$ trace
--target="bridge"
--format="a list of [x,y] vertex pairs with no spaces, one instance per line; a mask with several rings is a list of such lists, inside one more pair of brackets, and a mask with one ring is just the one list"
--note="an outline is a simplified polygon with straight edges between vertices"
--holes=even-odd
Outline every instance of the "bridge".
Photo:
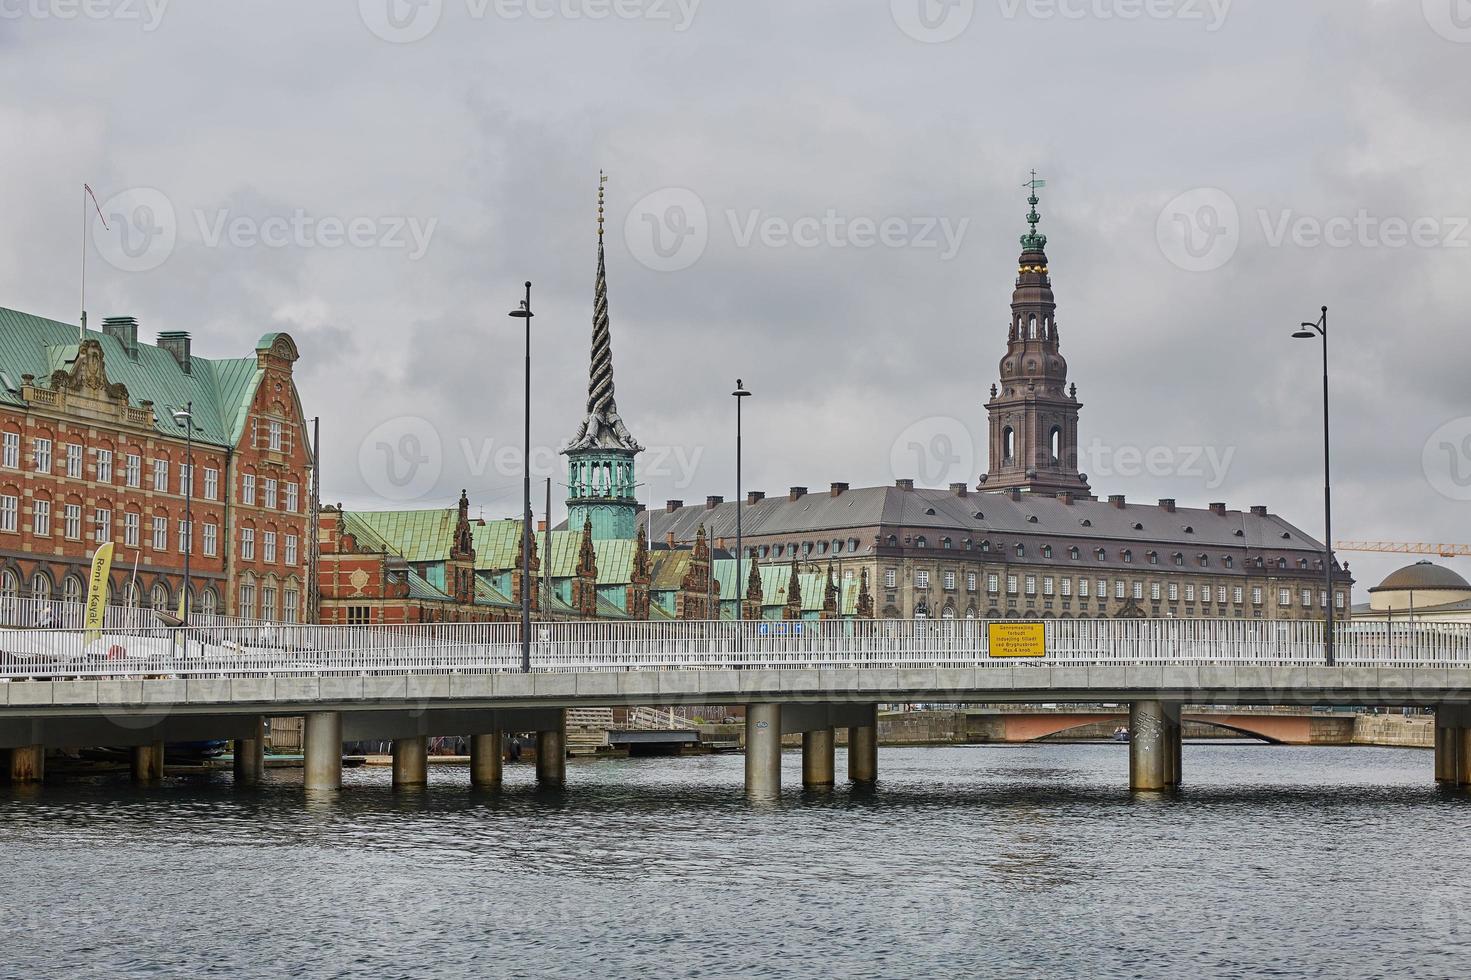
[[523,672],[517,624],[441,624],[410,626],[227,626],[130,630],[0,630],[0,740],[12,782],[41,779],[46,746],[134,745],[134,777],[144,781],[159,778],[165,742],[235,739],[237,780],[257,782],[263,768],[263,724],[270,716],[304,716],[304,786],[312,791],[340,787],[342,741],[392,739],[395,784],[423,784],[429,736],[469,734],[473,785],[499,785],[503,732],[536,732],[538,781],[549,787],[565,784],[566,709],[627,705],[743,705],[746,718],[746,794],[757,799],[779,794],[781,735],[802,733],[804,785],[816,788],[835,784],[834,729],[848,727],[848,777],[859,784],[877,779],[876,706],[891,702],[1129,705],[1131,787],[1157,791],[1182,780],[1180,736],[1183,705],[1416,705],[1437,710],[1436,779],[1471,785],[1471,624],[1341,623],[1335,635],[1336,665],[1323,666],[1323,624],[1258,620],[1056,620],[1038,624],[1044,643],[1024,659],[1010,643],[993,648],[987,622],[882,620],[805,622],[581,622],[533,624],[530,672]]

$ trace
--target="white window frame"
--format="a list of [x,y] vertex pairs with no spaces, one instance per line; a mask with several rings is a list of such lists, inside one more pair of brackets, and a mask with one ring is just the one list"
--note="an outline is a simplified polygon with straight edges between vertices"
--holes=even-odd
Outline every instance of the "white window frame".
[[242,560],[250,561],[254,560],[255,552],[255,532],[253,528],[241,528],[240,547],[240,555]]
[[20,469],[20,452],[21,436],[19,432],[5,431],[0,439],[0,466],[9,469]]
[[51,501],[47,499],[37,499],[32,501],[32,533],[39,537],[51,537]]
[[111,483],[114,477],[113,470],[113,450],[98,447],[95,451],[95,470],[97,483]]
[[218,553],[218,524],[208,522],[203,525],[202,543],[204,557],[216,557]]
[[[286,565],[293,566],[298,565],[299,547],[299,540],[296,534],[285,534],[284,551],[284,560]],[[845,578],[851,577],[851,569],[845,572]]]
[[154,515],[151,521],[151,546],[156,551],[167,551],[168,520],[166,516]]
[[79,443],[68,443],[66,455],[66,477],[73,479],[81,479],[83,475],[83,446]]
[[0,495],[0,531],[7,532],[19,532],[19,517],[20,499],[18,495]]
[[82,536],[81,529],[81,504],[67,503],[63,509],[64,520],[63,535],[66,540],[81,540]]
[[155,492],[168,493],[169,477],[169,462],[166,458],[156,457],[152,463],[152,485]]
[[254,505],[256,497],[256,474],[246,473],[242,474],[241,503],[248,505]]
[[140,540],[140,514],[131,512],[124,514],[123,524],[124,528],[124,543],[125,547],[137,548]]
[[112,536],[112,509],[97,507],[94,513],[94,543],[101,544],[111,541]]
[[126,454],[125,465],[125,484],[131,488],[141,488],[141,456],[137,454]]
[[269,530],[262,531],[262,560],[267,563],[272,564],[276,563],[277,549],[277,532]]
[[204,478],[203,482],[204,494],[205,499],[212,500],[219,500],[219,469],[207,466],[204,470]]

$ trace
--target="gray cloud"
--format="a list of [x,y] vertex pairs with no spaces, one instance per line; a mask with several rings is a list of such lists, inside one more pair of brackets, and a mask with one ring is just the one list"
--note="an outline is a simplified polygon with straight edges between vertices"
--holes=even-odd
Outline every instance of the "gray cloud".
[[[1001,353],[1028,168],[1053,179],[1042,201],[1064,350],[1084,401],[1083,442],[1121,448],[1209,449],[1231,461],[1217,480],[1173,471],[1094,477],[1099,491],[1268,505],[1311,531],[1321,526],[1317,350],[1286,335],[1324,303],[1333,307],[1336,522],[1340,537],[1464,540],[1466,504],[1439,494],[1421,468],[1421,448],[1438,425],[1471,414],[1464,390],[1471,249],[1273,244],[1264,229],[1283,216],[1453,219],[1471,215],[1470,125],[1455,96],[1471,67],[1471,46],[1438,35],[1415,2],[1236,0],[1217,31],[1195,21],[1043,18],[983,0],[958,38],[932,45],[905,35],[887,3],[703,2],[683,32],[658,19],[477,18],[467,0],[445,0],[439,25],[421,41],[397,45],[374,35],[352,4],[169,4],[153,31],[125,19],[0,20],[0,123],[14,136],[0,168],[9,195],[0,247],[0,303],[66,320],[76,317],[77,189],[85,179],[104,197],[130,187],[157,187],[177,209],[180,239],[165,262],[148,272],[122,272],[91,253],[91,315],[133,312],[151,329],[190,328],[203,354],[241,353],[266,329],[289,329],[304,350],[300,381],[307,413],[324,418],[326,498],[373,503],[356,451],[370,430],[401,415],[428,419],[444,445],[443,470],[426,506],[469,486],[489,517],[516,511],[518,469],[486,465],[485,449],[521,442],[521,336],[506,316],[527,277],[536,281],[534,443],[551,451],[574,430],[582,406],[590,330],[595,172],[609,170],[608,257],[619,405],[640,440],[698,465],[647,467],[650,499],[733,493],[731,384],[741,375],[758,395],[747,406],[747,486],[775,492],[793,484],[889,482],[892,443],[923,419],[953,419],[976,438],[974,470],[984,468],[984,401]],[[301,211],[315,220],[406,217],[436,224],[422,258],[394,248],[208,244],[194,215],[225,210],[257,224]],[[729,215],[793,222],[831,212],[844,218],[968,221],[953,258],[928,248],[740,244]],[[670,187],[693,190],[709,215],[709,241],[697,262],[673,273],[646,268],[624,238],[624,218],[643,196]],[[1177,268],[1155,241],[1161,208],[1194,188],[1222,189],[1241,213],[1240,240],[1230,261],[1208,273]],[[1349,555],[1367,585],[1399,560]],[[1102,0],[1068,9],[1118,10]]]

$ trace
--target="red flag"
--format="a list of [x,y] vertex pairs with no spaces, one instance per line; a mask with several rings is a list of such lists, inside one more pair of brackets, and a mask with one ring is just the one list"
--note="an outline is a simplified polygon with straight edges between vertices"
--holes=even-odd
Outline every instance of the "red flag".
[[91,199],[97,213],[105,228],[108,227],[94,193],[88,184],[84,183],[84,191]]

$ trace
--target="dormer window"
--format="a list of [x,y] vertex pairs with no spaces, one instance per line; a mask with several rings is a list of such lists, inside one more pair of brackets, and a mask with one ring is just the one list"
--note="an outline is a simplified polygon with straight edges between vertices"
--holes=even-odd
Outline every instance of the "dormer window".
[[1122,559],[1124,563],[1132,563],[1132,552],[1126,548],[1122,553]]
[[1017,558],[1021,558],[1025,556],[1025,548],[1024,544],[1018,543],[1015,547],[1015,555]]
[[1042,557],[1048,559],[1052,558],[1052,547],[1049,545],[1044,545],[1042,549]]
[[923,535],[916,538],[914,543],[916,548],[927,548],[927,539]]
[[949,537],[943,537],[941,544],[942,548],[947,550],[952,549],[953,545],[952,539]]
[[1096,560],[1100,562],[1104,561],[1106,557],[1105,549],[1099,547],[1095,552]]
[[1077,561],[1080,559],[1080,550],[1076,547],[1071,547],[1069,553],[1070,560]]
[[1223,563],[1225,568],[1229,569],[1234,567],[1234,560],[1232,556],[1226,555],[1228,556],[1223,556]]

